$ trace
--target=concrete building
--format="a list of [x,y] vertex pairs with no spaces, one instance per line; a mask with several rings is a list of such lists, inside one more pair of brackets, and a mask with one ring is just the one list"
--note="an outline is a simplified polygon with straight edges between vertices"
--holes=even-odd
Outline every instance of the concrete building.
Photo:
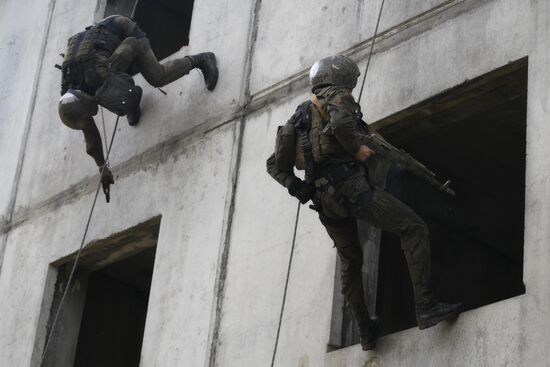
[[[221,77],[215,92],[207,92],[197,71],[164,88],[166,96],[135,77],[144,90],[142,121],[135,129],[120,120],[110,159],[116,182],[107,205],[100,193],[76,277],[71,286],[43,366],[137,366],[148,367],[198,367],[531,366],[547,366],[550,362],[550,245],[550,2],[543,0],[386,0],[362,105],[368,123],[376,124],[395,144],[404,147],[442,177],[454,179],[456,200],[442,199],[442,212],[430,213],[431,201],[418,204],[433,230],[435,287],[441,299],[466,302],[467,310],[455,321],[420,332],[414,325],[409,282],[396,240],[363,226],[369,303],[385,320],[384,334],[375,352],[362,352],[338,291],[337,254],[314,212],[302,206],[265,173],[265,161],[273,149],[276,130],[309,95],[307,72],[314,61],[326,55],[345,52],[364,68],[381,1],[376,0],[312,1],[239,0],[233,1],[59,0],[5,0],[0,2],[0,178],[0,365],[39,367],[47,336],[75,254],[79,247],[99,177],[94,162],[86,155],[82,135],[61,125],[57,112],[60,73],[55,67],[69,37],[110,12],[133,14],[147,24],[154,43],[168,59],[209,49],[217,53]],[[116,117],[105,111],[107,135],[111,135]],[[161,41],[170,35],[181,49],[175,52]]]

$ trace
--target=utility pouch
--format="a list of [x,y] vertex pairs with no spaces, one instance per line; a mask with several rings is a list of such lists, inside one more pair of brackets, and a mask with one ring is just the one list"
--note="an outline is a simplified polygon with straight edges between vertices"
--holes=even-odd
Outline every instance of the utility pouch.
[[120,116],[127,115],[140,101],[142,92],[140,87],[135,85],[133,78],[127,74],[118,72],[110,74],[101,87],[97,91],[95,95],[98,104],[104,107],[110,111]]

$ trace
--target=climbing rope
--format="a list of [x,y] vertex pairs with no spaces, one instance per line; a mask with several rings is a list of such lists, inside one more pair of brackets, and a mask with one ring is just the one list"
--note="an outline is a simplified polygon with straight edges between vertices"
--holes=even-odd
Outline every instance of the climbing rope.
[[109,157],[118,125],[120,116],[117,116],[116,122],[113,131],[109,147],[106,154],[105,163],[100,173],[100,179],[98,183],[91,208],[87,221],[81,243],[74,260],[72,268],[61,299],[48,335],[43,353],[41,359],[40,366],[42,366],[46,356],[58,319],[75,273],[86,238],[89,228],[91,220],[95,207],[102,182],[101,181],[103,169],[109,162]]
[[106,131],[104,113],[103,108],[104,107],[100,106],[102,122],[103,131],[104,141],[104,146],[105,152],[104,150],[105,156],[107,153],[106,149],[107,151],[108,144]]
[[271,367],[274,366],[278,345],[283,316],[285,307],[288,287],[290,274],[293,258],[296,241],[296,237],[297,233],[299,216],[300,212],[301,204],[299,201],[297,210],[292,243],[287,271],[283,297],[279,319],[274,349],[271,363]]
[[373,53],[374,46],[378,32],[379,27],[385,2],[385,0],[382,0],[382,1],[377,21],[374,34],[372,38],[370,50],[367,62],[366,69],[364,74],[359,96],[357,102],[359,104],[361,100],[363,93],[364,88],[371,60]]
[[[282,322],[286,301],[291,268],[292,265],[297,233],[299,216],[301,205],[299,202],[297,211],[292,243],[289,260],[283,296],[282,304],[278,324],[276,338],[271,363],[271,367],[274,367],[276,355],[278,347]],[[362,97],[364,87],[374,49],[374,45],[376,40],[385,2],[385,0],[382,1],[373,37],[372,38],[370,50],[359,96],[357,101],[358,105]]]

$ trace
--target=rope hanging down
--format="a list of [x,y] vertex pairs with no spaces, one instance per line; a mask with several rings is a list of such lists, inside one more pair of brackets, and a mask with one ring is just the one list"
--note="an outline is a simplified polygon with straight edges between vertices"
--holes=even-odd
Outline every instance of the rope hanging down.
[[[86,238],[99,193],[102,183],[101,184],[102,170],[100,173],[100,179],[98,184],[96,190],[91,209],[87,221],[81,243],[76,255],[68,280],[61,299],[48,335],[41,359],[40,366],[42,366],[46,356],[59,316],[73,279],[79,260]],[[120,116],[117,116],[116,122],[113,131],[108,150],[106,155],[104,167],[108,164],[111,150],[118,125]]]
[[359,96],[357,102],[359,104],[361,100],[363,93],[364,88],[371,60],[373,53],[374,46],[378,32],[379,27],[385,2],[385,0],[382,0],[382,1],[377,21],[373,37],[372,38],[370,50],[367,62],[366,69],[364,74],[362,83]]
[[300,211],[301,205],[299,201],[297,210],[292,243],[285,283],[284,292],[280,314],[277,331],[275,344],[272,357],[271,366],[272,367],[274,366],[276,354],[277,352],[282,320],[284,312],[286,301],[288,287],[290,274],[293,258],[296,241],[297,230]]
[[104,143],[105,155],[107,155],[107,150],[108,144],[106,131],[104,115],[103,107],[101,106],[100,106],[102,122],[103,132],[104,139]]

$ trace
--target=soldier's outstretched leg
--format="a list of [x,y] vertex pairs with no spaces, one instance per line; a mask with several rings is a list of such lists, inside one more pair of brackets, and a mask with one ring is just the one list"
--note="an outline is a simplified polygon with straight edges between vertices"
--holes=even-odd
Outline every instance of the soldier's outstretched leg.
[[334,243],[337,249],[341,263],[341,275],[342,293],[350,307],[354,318],[358,324],[360,332],[361,342],[363,350],[371,350],[375,348],[379,325],[378,319],[374,317],[371,318],[365,303],[361,269],[362,270],[363,258],[362,250],[359,241],[356,220],[355,218],[348,218],[348,219],[336,221],[322,220],[323,224]]
[[[150,41],[146,38],[142,38],[128,37],[118,46],[109,59],[110,71],[121,72],[127,72],[135,62],[138,69],[149,84],[155,87],[162,87],[188,74],[192,69],[197,68],[200,70],[204,78],[207,89],[211,91],[215,88],[218,78],[218,72],[215,55],[210,52],[193,55],[168,61],[163,63],[159,63],[150,46]],[[139,102],[134,110],[130,111],[127,116],[128,122],[132,127],[138,124],[141,113]]]
[[197,68],[202,72],[207,89],[211,91],[215,88],[218,78],[218,69],[216,63],[216,58],[214,54],[210,52],[187,56],[171,60],[163,63],[159,63],[152,50],[148,39],[144,38],[138,40],[140,47],[140,51],[137,57],[137,62],[139,70],[147,81],[154,87],[161,87],[174,81],[188,74],[192,69]]
[[390,194],[382,190],[375,190],[370,203],[366,207],[364,214],[369,222],[375,226],[400,236],[402,246],[407,262],[413,286],[416,308],[417,321],[420,329],[424,329],[436,325],[438,322],[451,319],[457,316],[463,304],[449,304],[437,302],[434,297],[430,284],[431,270],[431,260],[430,253],[429,232],[426,224],[414,211]]

